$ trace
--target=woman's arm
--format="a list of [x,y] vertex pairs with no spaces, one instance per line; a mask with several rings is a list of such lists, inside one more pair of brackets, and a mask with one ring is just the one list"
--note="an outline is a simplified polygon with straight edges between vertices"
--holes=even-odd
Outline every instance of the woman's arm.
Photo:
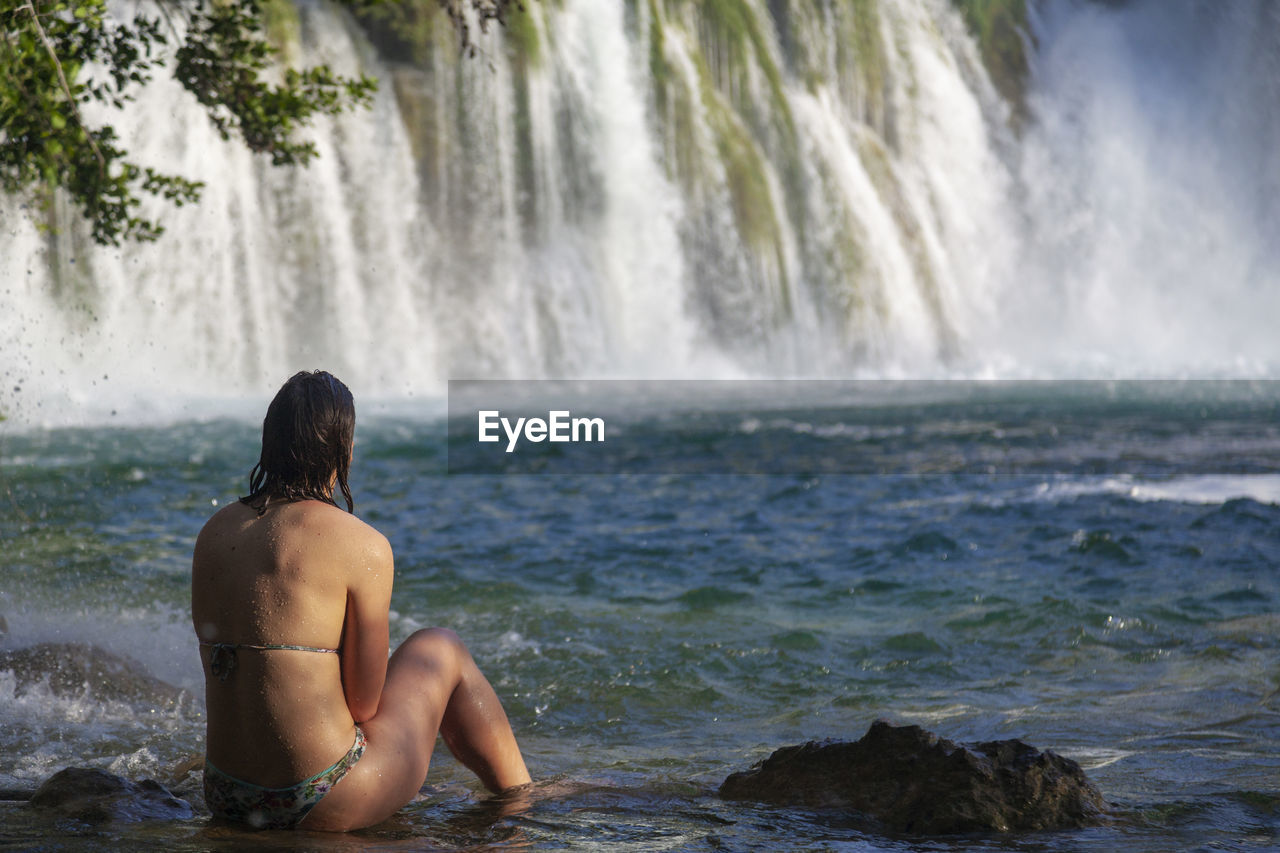
[[377,711],[386,675],[389,646],[389,612],[393,575],[393,560],[391,548],[384,536],[369,528],[367,542],[360,547],[353,562],[348,587],[342,646],[342,678],[345,697],[349,709],[356,722],[363,722],[374,716]]

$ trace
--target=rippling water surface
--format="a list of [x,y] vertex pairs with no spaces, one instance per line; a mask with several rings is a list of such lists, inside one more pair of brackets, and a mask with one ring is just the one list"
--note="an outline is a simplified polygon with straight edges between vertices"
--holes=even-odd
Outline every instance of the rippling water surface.
[[[393,640],[429,624],[459,630],[502,696],[540,785],[529,802],[493,804],[441,748],[422,798],[389,823],[353,837],[258,836],[257,843],[293,849],[460,847],[673,849],[1090,850],[1274,846],[1280,826],[1280,582],[1280,392],[1272,385],[1194,384],[1150,395],[1102,385],[1057,396],[1049,386],[869,407],[790,406],[784,413],[745,403],[710,420],[646,419],[627,440],[717,452],[710,438],[768,434],[771,453],[814,452],[814,440],[868,442],[900,472],[887,475],[446,475],[444,421],[429,413],[361,414],[353,485],[358,514],[388,534],[397,555]],[[0,673],[0,788],[30,789],[62,766],[93,764],[134,778],[155,777],[194,797],[199,776],[175,772],[203,747],[202,690],[197,650],[187,619],[189,549],[207,514],[239,494],[258,449],[255,425],[234,420],[0,434],[0,601],[10,650],[45,641],[83,641],[136,660],[143,672],[190,691],[184,700],[164,706],[86,691],[68,697]],[[1111,825],[1089,831],[928,841],[880,835],[843,817],[719,801],[719,781],[780,746],[819,737],[858,738],[877,716],[920,724],[956,740],[1019,737],[1079,760],[1117,810]],[[3,803],[3,846],[85,847],[150,843],[190,850],[244,843],[243,835],[190,820],[103,829],[43,819]],[[970,462],[1018,452],[1016,473],[990,473]]]

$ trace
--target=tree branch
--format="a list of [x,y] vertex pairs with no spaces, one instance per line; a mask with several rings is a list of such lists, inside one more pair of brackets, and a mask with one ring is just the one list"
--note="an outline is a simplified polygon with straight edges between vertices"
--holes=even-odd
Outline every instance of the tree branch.
[[107,167],[106,161],[81,115],[74,95],[65,76],[63,68],[52,43],[39,20],[38,14],[34,6],[34,0],[27,0],[17,8],[27,10],[31,15],[33,24],[40,39],[54,65],[62,90],[66,96],[75,121],[81,128],[99,164],[100,172],[105,179]]

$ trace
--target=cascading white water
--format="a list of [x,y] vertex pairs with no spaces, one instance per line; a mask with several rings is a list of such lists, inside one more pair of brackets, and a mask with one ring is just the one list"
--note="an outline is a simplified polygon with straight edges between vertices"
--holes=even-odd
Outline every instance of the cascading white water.
[[1033,3],[1036,42],[1027,123],[1016,137],[957,12],[946,0],[795,3],[570,0],[533,5],[522,32],[481,35],[477,59],[458,59],[448,29],[440,26],[415,66],[387,63],[345,13],[316,0],[299,0],[301,55],[383,80],[373,110],[322,122],[313,132],[322,156],[306,171],[276,170],[218,138],[177,84],[160,81],[116,125],[140,161],[207,182],[199,206],[158,212],[169,231],[158,244],[111,249],[88,246],[73,210],[57,210],[58,235],[43,236],[15,199],[0,200],[0,265],[6,310],[0,313],[0,411],[19,421],[83,420],[88,410],[165,408],[174,398],[263,395],[294,370],[324,365],[348,379],[358,396],[438,393],[443,378],[484,376],[995,375],[1266,375],[1278,361],[1266,322],[1280,304],[1274,280],[1279,179],[1276,9],[1264,2],[1134,0],[1122,5],[1056,0]]
[[849,327],[845,334],[828,335],[822,345],[838,354],[825,360],[832,372],[851,368],[839,353],[853,351],[875,374],[930,375],[959,369],[982,348],[985,332],[994,320],[995,295],[1008,277],[1016,221],[1009,204],[1011,182],[1007,168],[995,154],[1000,137],[1006,134],[1007,108],[999,101],[980,67],[975,48],[954,12],[943,3],[879,3],[880,37],[886,46],[884,106],[893,126],[886,130],[860,120],[841,99],[844,93],[824,85],[795,95],[794,104],[817,183],[834,182],[838,201],[814,209],[811,219],[818,227],[835,212],[850,217],[865,260],[854,270],[836,270],[844,281],[826,285],[831,290],[856,286],[858,299],[871,309],[841,312]]
[[429,317],[421,332],[443,342],[446,357],[432,379],[488,375],[508,377],[673,374],[693,359],[694,330],[683,308],[685,276],[676,231],[681,201],[657,161],[652,128],[648,126],[638,50],[627,39],[621,5],[569,0],[539,33],[539,64],[512,55],[494,38],[477,62],[439,62],[428,79],[402,75],[398,92],[406,103],[452,104],[461,82],[465,108],[441,117],[430,143],[449,152],[435,168],[439,184],[425,188],[428,209],[455,242],[430,261],[434,287],[441,295],[425,308]]
[[1280,96],[1280,6],[1263,0],[1223,3],[1212,0],[1132,0],[1126,4],[1045,3],[1039,9],[1031,107],[1036,120],[1022,140],[1020,178],[1027,221],[1019,273],[1027,287],[1011,286],[996,338],[1006,354],[1044,372],[1146,376],[1275,376],[1280,368],[1280,346],[1272,323],[1280,314]]

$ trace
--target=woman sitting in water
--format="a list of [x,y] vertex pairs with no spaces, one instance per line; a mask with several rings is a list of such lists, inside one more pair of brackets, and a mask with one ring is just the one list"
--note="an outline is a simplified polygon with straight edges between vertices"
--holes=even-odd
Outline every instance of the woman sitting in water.
[[[201,530],[193,552],[192,615],[205,667],[207,720],[205,796],[213,815],[259,827],[349,830],[381,822],[411,800],[424,783],[438,732],[455,756],[494,793],[530,783],[530,777],[499,699],[456,634],[440,628],[417,631],[388,658],[393,561],[387,538],[355,517],[347,479],[353,451],[354,407],[350,391],[329,373],[297,373],[279,390],[264,419],[261,458],[250,474],[250,495],[218,511]],[[348,509],[337,508],[334,489],[340,489]]]

